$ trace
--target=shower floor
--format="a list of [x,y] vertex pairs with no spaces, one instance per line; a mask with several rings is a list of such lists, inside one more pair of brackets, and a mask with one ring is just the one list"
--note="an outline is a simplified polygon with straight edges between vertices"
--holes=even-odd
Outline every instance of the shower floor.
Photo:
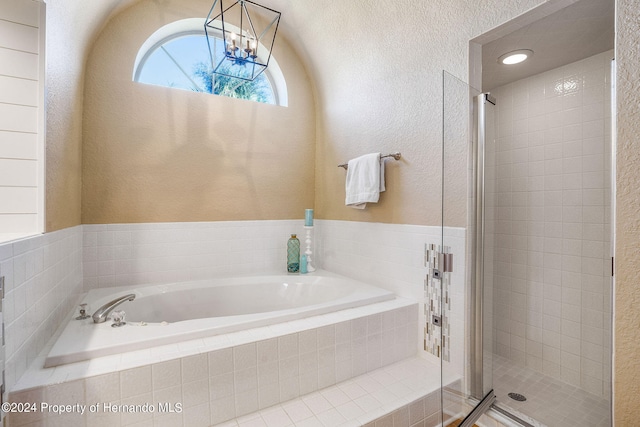
[[[493,354],[493,379],[494,391],[501,407],[514,410],[516,412],[531,418],[549,427],[579,426],[584,427],[607,427],[611,426],[609,403],[606,399],[596,396],[576,387],[527,368],[517,365],[510,360]],[[527,400],[523,402],[516,401],[507,396],[510,391],[524,395]]]

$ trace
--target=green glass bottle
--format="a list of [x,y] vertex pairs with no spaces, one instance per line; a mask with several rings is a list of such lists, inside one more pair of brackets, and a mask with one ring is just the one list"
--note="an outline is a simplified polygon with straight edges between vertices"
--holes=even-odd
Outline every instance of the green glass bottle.
[[299,273],[300,253],[300,242],[298,238],[297,240],[296,234],[292,234],[290,238],[287,243],[287,271],[290,273]]

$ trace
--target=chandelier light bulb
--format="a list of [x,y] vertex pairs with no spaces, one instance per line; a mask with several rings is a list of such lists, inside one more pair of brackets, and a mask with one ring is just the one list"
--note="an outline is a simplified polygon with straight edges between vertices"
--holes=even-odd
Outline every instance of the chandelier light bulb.
[[[223,7],[221,1],[213,0],[214,2],[205,21],[205,33],[208,38],[220,38],[221,33],[224,41],[223,53],[219,43],[208,43],[208,47],[213,73],[243,80],[252,81],[265,71],[268,66],[281,15],[279,12],[253,2],[244,0],[234,0],[229,7]],[[253,13],[260,15],[260,19],[252,19]],[[258,45],[260,43],[261,57],[257,55]]]

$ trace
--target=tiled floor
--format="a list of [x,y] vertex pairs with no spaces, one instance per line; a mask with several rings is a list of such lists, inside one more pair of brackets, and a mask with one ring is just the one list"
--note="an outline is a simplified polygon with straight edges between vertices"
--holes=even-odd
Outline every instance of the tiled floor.
[[440,388],[440,367],[416,356],[388,366],[339,384],[285,403],[218,425],[218,427],[317,427],[360,426]]
[[[505,358],[494,355],[493,366],[493,380],[494,390],[501,407],[514,410],[524,416],[522,418],[527,421],[531,418],[539,423],[531,422],[535,425],[545,425],[549,427],[564,427],[569,426],[592,427],[607,427],[611,425],[609,404],[607,400],[586,392],[574,386],[567,384],[556,379],[517,365]],[[522,403],[507,397],[508,392],[515,392],[523,395],[528,399]]]

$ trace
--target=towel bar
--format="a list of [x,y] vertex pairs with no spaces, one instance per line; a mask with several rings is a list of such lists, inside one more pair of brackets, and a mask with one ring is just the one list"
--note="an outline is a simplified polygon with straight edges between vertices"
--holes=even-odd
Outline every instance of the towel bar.
[[[381,160],[383,158],[392,157],[396,160],[400,160],[401,156],[401,152],[397,152],[395,153],[384,155],[381,156]],[[346,170],[348,169],[348,165],[346,162],[345,164],[341,164],[337,166],[340,167],[341,167],[345,169]]]

